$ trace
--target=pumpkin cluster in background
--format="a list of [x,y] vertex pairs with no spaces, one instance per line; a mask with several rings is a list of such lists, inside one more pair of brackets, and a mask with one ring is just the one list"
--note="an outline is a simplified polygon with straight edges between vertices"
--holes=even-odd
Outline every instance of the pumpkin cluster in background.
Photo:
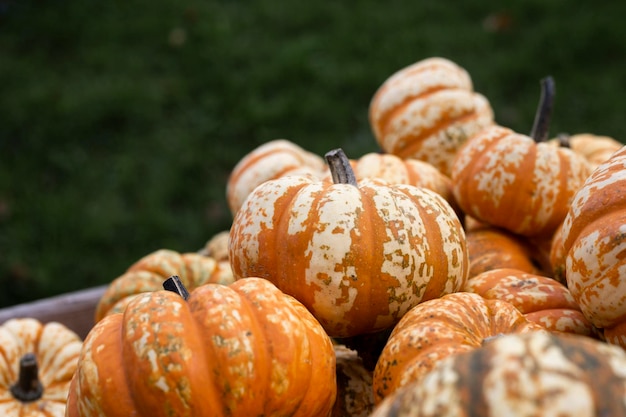
[[[469,73],[455,62],[432,56],[392,73],[372,95],[368,115],[371,131],[382,152],[347,156],[339,147],[319,156],[286,139],[272,139],[246,154],[232,170],[224,192],[234,220],[230,229],[210,238],[201,250],[186,253],[164,248],[143,256],[112,282],[98,305],[94,327],[85,340],[69,392],[67,416],[240,416],[267,415],[341,417],[507,415],[576,415],[576,409],[589,411],[588,415],[623,415],[626,402],[622,368],[626,361],[626,279],[622,277],[626,219],[621,191],[626,185],[626,149],[614,138],[591,134],[548,135],[554,96],[554,79],[541,79],[539,107],[529,136],[498,124],[488,99],[475,90]],[[178,294],[163,289],[164,282],[175,286]],[[604,394],[596,388],[613,386]]]

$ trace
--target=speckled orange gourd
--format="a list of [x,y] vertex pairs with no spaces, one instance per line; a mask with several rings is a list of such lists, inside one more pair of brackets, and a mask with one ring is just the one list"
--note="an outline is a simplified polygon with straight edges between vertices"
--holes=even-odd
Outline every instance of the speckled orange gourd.
[[297,301],[281,292],[268,281],[258,278],[248,278],[229,285],[207,284],[192,291],[187,301],[174,292],[160,291],[141,294],[131,300],[124,312],[110,315],[99,321],[87,336],[69,395],[68,417],[205,417],[222,416],[243,417],[279,415],[299,417],[329,416],[336,395],[335,360],[332,342],[311,314]]

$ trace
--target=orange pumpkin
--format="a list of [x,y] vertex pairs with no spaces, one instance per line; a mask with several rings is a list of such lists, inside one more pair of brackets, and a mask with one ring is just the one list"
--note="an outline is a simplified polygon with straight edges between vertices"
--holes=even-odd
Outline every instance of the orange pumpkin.
[[487,99],[482,95],[473,91],[473,84],[467,71],[452,61],[439,57],[432,57],[417,62],[398,71],[385,80],[375,93],[369,105],[369,122],[376,139],[384,151],[404,158],[413,158],[429,162],[444,174],[449,176],[453,158],[457,150],[468,138],[493,122],[493,111]]
[[562,226],[561,235],[562,246],[560,250],[565,258],[565,278],[569,289],[586,317],[596,326],[602,329],[607,341],[626,347],[626,281],[624,277],[626,242],[626,200],[623,193],[626,188],[626,147],[622,147],[606,161],[598,166],[575,196]]
[[[563,220],[575,192],[580,188],[591,171],[591,167],[585,158],[570,149],[550,145],[545,140],[549,115],[538,111],[532,137],[516,133],[510,129],[495,125],[485,128],[459,149],[452,168],[453,193],[458,204],[464,212],[480,221],[526,236],[551,236]],[[553,100],[549,81],[544,80],[542,98],[539,109],[549,108],[545,102]]]
[[238,211],[245,199],[255,187],[268,180],[274,179],[287,175],[311,175],[318,178],[326,166],[322,157],[306,150],[291,141],[284,139],[276,139],[263,144],[244,156],[235,166],[229,176],[226,186],[226,197],[230,210],[233,215]]
[[163,281],[170,276],[174,275],[179,276],[185,286],[191,290],[206,283],[230,284],[234,281],[229,262],[219,262],[212,258],[196,253],[181,253],[167,249],[161,249],[144,256],[128,268],[126,272],[112,281],[109,285],[96,306],[95,321],[99,321],[106,315],[122,311],[134,296],[140,293],[151,291],[161,290]]
[[332,343],[319,324],[299,302],[281,292],[268,281],[258,278],[248,278],[229,285],[207,284],[192,290],[187,301],[172,291],[157,291],[140,294],[131,300],[124,312],[109,315],[95,325],[86,338],[68,396],[68,417],[129,417],[200,417],[280,415],[288,416],[329,416],[336,394],[335,357]]
[[55,322],[43,323],[33,318],[15,318],[7,321],[0,326],[0,395],[0,414],[4,417],[64,417],[66,410],[66,402],[71,379],[76,369],[82,342],[76,334],[61,324]]
[[496,299],[509,302],[522,312],[527,319],[544,327],[549,331],[571,333],[594,337],[597,332],[588,320],[583,315],[567,287],[551,278],[511,268],[500,268],[481,273],[470,278],[462,290],[475,293],[487,299]]
[[405,312],[418,303],[458,290],[467,279],[468,263],[464,232],[458,218],[449,204],[438,194],[426,189],[403,184],[391,184],[375,179],[366,179],[357,183],[347,158],[340,149],[327,154],[335,182],[314,181],[310,178],[290,176],[266,182],[255,189],[237,214],[231,227],[230,242],[230,261],[235,277],[258,276],[271,280],[283,291],[295,297],[309,309],[332,337],[346,337],[379,331],[393,326]]
[[623,144],[611,137],[585,133],[571,135],[563,134],[552,140],[556,145],[568,147],[586,158],[594,169],[600,164],[608,160],[611,155],[621,148]]
[[422,303],[410,310],[394,328],[381,354],[374,371],[373,384],[375,399],[377,403],[400,388],[419,378],[433,368],[436,363],[448,356],[473,350],[481,346],[485,340],[501,334],[538,330],[543,328],[535,323],[530,322],[510,303],[500,300],[488,300],[474,293],[458,292]]
[[495,338],[481,347],[462,354],[451,356],[437,364],[430,373],[397,391],[378,405],[370,417],[393,417],[500,416],[518,417],[527,416],[555,416],[566,417],[597,416],[621,416],[626,414],[626,374],[626,353],[617,347],[583,336],[540,331],[521,334],[510,334]]

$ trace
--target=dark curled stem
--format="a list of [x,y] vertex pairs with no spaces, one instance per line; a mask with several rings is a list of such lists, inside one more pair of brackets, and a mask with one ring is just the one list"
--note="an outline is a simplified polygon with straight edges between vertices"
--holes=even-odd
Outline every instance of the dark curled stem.
[[550,75],[541,80],[541,94],[530,136],[537,142],[543,142],[548,139],[549,127],[551,120],[554,102],[555,90],[555,85],[554,80]]
[[22,402],[30,402],[35,401],[41,398],[43,394],[43,387],[38,376],[38,366],[36,356],[32,353],[27,353],[20,358],[18,381],[9,388],[14,398]]
[[349,160],[341,148],[337,148],[326,153],[325,158],[328,164],[332,177],[333,182],[336,184],[349,184],[356,187],[357,183],[355,175]]
[[189,292],[188,291],[180,279],[177,275],[173,275],[165,280],[162,285],[165,290],[174,292],[181,296],[185,300],[187,300],[189,296]]

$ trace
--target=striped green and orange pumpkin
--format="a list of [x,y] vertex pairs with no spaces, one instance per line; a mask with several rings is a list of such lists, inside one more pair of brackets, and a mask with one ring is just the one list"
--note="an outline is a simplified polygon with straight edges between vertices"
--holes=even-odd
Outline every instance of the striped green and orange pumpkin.
[[333,167],[335,182],[315,181],[307,177],[285,177],[261,184],[248,198],[233,221],[230,234],[230,261],[235,277],[257,276],[269,279],[283,291],[295,297],[309,309],[332,337],[345,337],[374,332],[391,327],[412,307],[423,301],[460,290],[467,278],[468,262],[464,231],[456,214],[443,197],[433,191],[408,185],[387,183],[377,179],[366,179],[357,183],[345,154],[338,149],[327,156]]

